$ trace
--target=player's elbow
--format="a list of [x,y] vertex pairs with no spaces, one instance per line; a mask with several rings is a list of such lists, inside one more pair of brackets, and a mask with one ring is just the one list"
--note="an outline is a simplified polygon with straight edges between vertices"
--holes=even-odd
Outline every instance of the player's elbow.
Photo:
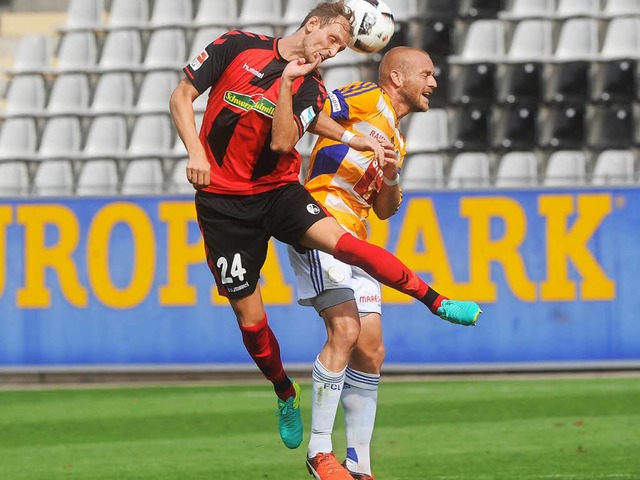
[[295,144],[291,142],[288,142],[280,140],[272,139],[270,145],[270,149],[275,153],[279,155],[283,155],[289,153],[293,148]]
[[379,209],[378,210],[374,209],[374,211],[379,219],[384,221],[388,219],[394,214],[390,212],[385,210]]
[[174,113],[184,106],[190,106],[199,94],[195,88],[187,80],[182,80],[174,89],[169,99],[169,108],[171,113]]
[[184,96],[179,87],[176,87],[172,93],[169,100],[169,109],[171,113],[175,115],[175,114],[183,100]]
[[384,221],[392,217],[397,211],[399,207],[399,204],[395,206],[389,205],[376,205],[374,202],[373,208],[374,212],[379,219]]

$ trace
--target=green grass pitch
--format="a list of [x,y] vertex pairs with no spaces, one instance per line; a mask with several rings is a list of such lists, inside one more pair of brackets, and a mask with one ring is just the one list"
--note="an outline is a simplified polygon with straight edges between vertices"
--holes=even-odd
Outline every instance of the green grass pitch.
[[[298,450],[287,450],[280,441],[276,430],[275,397],[266,382],[260,385],[76,389],[0,391],[0,480],[112,479],[117,480],[202,480],[310,479],[303,465],[309,428],[310,385],[303,385],[303,412],[306,439]],[[383,382],[380,389],[378,419],[372,452],[376,480],[585,480],[590,479],[640,480],[640,378],[582,378],[578,379]],[[341,417],[337,419],[333,445],[340,460],[344,454],[344,431]]]

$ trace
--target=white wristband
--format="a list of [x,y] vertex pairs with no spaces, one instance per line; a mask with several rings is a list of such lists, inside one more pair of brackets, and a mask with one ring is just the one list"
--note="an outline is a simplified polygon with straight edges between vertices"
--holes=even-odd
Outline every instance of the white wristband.
[[341,138],[341,142],[348,145],[352,138],[356,135],[348,130],[345,130]]
[[398,174],[395,175],[397,176],[393,179],[388,179],[387,177],[383,176],[383,181],[385,185],[390,186],[395,186],[399,184],[400,180],[400,175]]

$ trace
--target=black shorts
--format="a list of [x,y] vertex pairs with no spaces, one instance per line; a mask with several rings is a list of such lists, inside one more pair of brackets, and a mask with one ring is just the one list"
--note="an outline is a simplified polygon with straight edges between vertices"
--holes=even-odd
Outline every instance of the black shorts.
[[292,183],[270,191],[254,195],[241,196],[212,194],[207,192],[196,192],[195,201],[198,221],[204,240],[207,262],[214,276],[220,294],[229,298],[242,298],[254,292],[260,278],[260,271],[265,261],[269,240],[272,236],[281,241],[296,247],[303,234],[316,222],[328,216],[325,210],[301,184]]

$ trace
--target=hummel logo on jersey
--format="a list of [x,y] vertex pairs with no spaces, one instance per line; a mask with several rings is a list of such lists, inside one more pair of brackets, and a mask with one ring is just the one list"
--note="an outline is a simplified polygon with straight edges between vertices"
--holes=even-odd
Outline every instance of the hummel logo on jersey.
[[246,62],[243,66],[244,67],[242,68],[251,73],[257,77],[261,79],[264,77],[264,73],[262,72],[260,72],[254,68],[249,66]]
[[206,50],[203,50],[203,51],[199,53],[197,57],[190,63],[190,67],[195,71],[199,69],[202,65],[208,58],[209,56]]
[[320,209],[317,205],[313,204],[308,204],[306,208],[307,208],[308,212],[314,215],[318,215],[320,213]]

